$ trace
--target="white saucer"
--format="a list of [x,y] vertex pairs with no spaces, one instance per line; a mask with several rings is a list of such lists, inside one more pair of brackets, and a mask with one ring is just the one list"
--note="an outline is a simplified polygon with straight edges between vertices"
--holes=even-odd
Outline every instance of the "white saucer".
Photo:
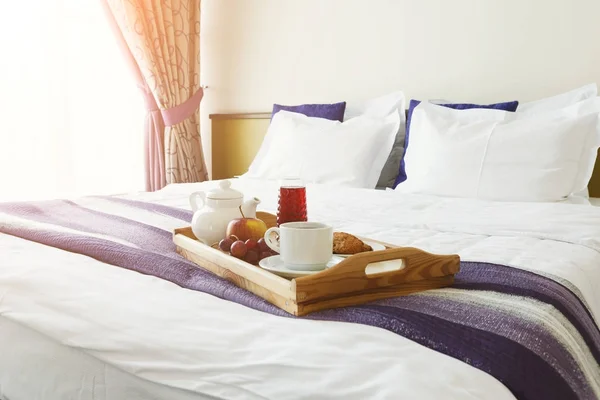
[[[305,276],[312,275],[323,270],[307,271],[295,270],[287,268],[282,261],[280,255],[276,255],[262,259],[259,263],[259,266],[277,275],[290,279]],[[332,267],[342,261],[344,259],[335,255],[332,258],[323,269]]]
[[[384,250],[387,248],[384,245],[376,242],[364,241],[364,243],[372,247],[373,251],[377,251]],[[342,257],[348,257],[354,254],[335,254],[335,256]]]

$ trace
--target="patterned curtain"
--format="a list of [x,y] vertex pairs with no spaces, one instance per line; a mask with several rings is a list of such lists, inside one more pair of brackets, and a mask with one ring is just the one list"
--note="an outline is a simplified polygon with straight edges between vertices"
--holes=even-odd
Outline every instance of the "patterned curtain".
[[197,182],[208,179],[200,138],[199,113],[199,104],[203,94],[200,82],[200,0],[103,0],[107,6],[108,15],[112,18],[117,37],[122,43],[145,95],[148,112],[146,127],[146,154],[147,190],[157,190],[169,183]]

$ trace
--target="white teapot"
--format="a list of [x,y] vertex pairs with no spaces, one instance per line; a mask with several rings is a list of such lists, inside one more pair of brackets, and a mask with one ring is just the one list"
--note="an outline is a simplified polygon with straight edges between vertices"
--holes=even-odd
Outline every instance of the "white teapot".
[[224,180],[219,183],[219,187],[212,190],[207,193],[200,191],[192,193],[189,198],[190,204],[194,213],[191,226],[194,234],[198,239],[206,244],[211,245],[219,241],[225,237],[227,226],[230,221],[237,218],[256,218],[256,207],[261,201],[255,197],[244,202],[242,193],[232,188],[230,180]]

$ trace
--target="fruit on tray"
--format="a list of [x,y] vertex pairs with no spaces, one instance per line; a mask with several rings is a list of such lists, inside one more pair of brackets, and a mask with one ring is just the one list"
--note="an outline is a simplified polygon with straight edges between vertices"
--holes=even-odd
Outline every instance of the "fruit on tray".
[[244,242],[240,240],[238,240],[231,245],[230,251],[231,255],[237,258],[242,259],[243,259],[247,252],[247,248]]
[[245,241],[239,240],[237,236],[231,235],[221,240],[218,244],[218,248],[222,251],[256,266],[261,259],[278,254],[278,253],[272,251],[266,244],[262,238],[258,240],[253,239],[249,239]]
[[262,238],[263,238],[267,228],[266,224],[261,220],[256,218],[238,218],[230,221],[227,227],[226,234],[228,237],[232,235],[236,236],[240,240],[245,242],[250,239],[257,241]]
[[257,241],[258,246],[262,253],[263,252],[267,252],[271,251],[270,247],[267,244],[264,238],[264,237]]
[[256,264],[259,260],[259,255],[257,251],[248,251],[245,257],[245,261],[252,264]]
[[230,238],[224,238],[226,239],[222,239],[219,243],[219,247],[222,251],[227,252],[229,252],[234,241]]
[[256,240],[252,239],[247,239],[245,243],[248,250],[254,249],[258,249],[258,243]]

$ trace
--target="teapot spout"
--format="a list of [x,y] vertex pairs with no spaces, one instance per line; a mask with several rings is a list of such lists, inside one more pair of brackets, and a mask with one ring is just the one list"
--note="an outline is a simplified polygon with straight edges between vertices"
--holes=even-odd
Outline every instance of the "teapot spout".
[[256,218],[256,209],[259,203],[260,203],[260,199],[259,199],[255,197],[251,199],[244,202],[241,207],[241,210],[245,218]]

